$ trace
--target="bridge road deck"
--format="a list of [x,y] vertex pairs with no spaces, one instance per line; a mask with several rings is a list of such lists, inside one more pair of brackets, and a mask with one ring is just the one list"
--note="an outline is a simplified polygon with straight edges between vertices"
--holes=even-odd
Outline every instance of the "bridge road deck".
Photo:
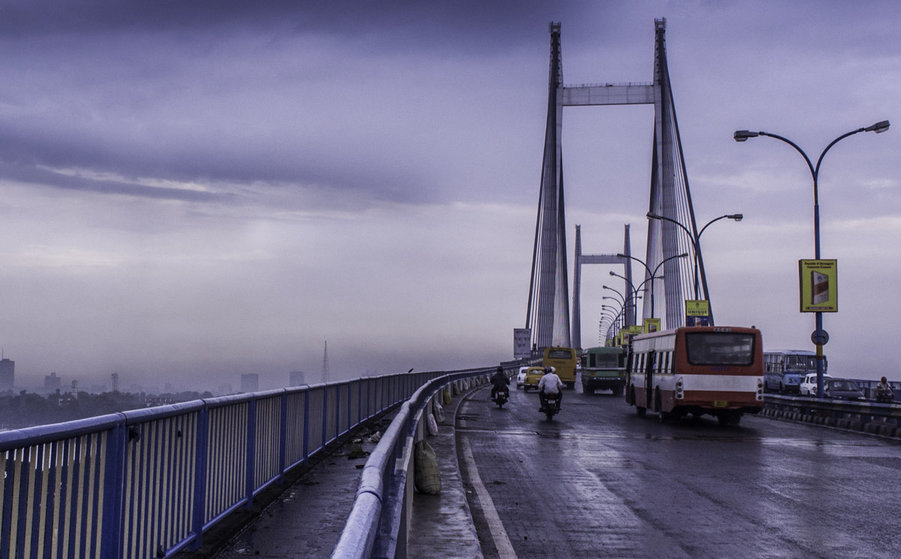
[[[548,424],[537,410],[537,394],[513,390],[509,404],[501,411],[487,400],[487,388],[480,388],[447,408],[439,436],[428,439],[437,452],[442,474],[442,496],[416,495],[409,557],[741,557],[898,557],[901,544],[897,513],[901,508],[901,444],[895,441],[813,425],[746,416],[739,427],[722,428],[710,418],[659,423],[653,413],[641,419],[619,398],[566,391],[562,413]],[[350,460],[340,452],[327,459],[289,490],[215,557],[328,557],[337,541],[359,481],[358,468],[365,459]]]
[[[604,393],[590,395],[565,391],[562,412],[549,424],[537,410],[537,395],[514,391],[504,410],[493,408],[476,395],[461,406],[456,431],[459,447],[472,449],[476,472],[489,495],[490,511],[472,500],[472,511],[485,557],[545,558],[644,557],[749,557],[896,558],[901,556],[901,445],[898,441],[801,423],[745,415],[740,426],[724,428],[708,417],[660,423],[653,412],[640,419],[623,400]],[[493,513],[504,527],[505,539],[489,527]]]

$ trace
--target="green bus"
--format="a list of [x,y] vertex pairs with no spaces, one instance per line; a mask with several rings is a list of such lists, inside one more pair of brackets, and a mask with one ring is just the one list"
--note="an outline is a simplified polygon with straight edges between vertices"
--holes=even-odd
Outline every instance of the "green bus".
[[585,349],[581,356],[581,380],[584,394],[592,393],[597,389],[609,389],[617,396],[622,395],[626,380],[626,349],[616,346],[602,346]]

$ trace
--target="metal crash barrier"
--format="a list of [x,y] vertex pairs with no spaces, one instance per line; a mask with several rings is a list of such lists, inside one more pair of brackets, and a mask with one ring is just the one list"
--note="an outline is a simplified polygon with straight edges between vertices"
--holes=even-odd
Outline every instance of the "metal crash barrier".
[[892,437],[901,437],[901,403],[879,403],[871,401],[858,401],[766,394],[764,411],[760,415],[776,418],[801,421]]
[[[169,557],[184,549],[199,549],[204,532],[238,508],[251,506],[255,495],[359,425],[387,411],[423,390],[416,390],[443,372],[399,374],[188,402],[0,433],[0,469],[4,477],[0,490],[0,557],[74,559],[92,557],[113,559],[126,558]],[[374,483],[371,473],[364,473],[364,482]]]
[[351,559],[399,557],[406,556],[406,533],[413,495],[412,472],[414,443],[423,437],[423,414],[431,412],[436,402],[440,403],[444,388],[450,388],[459,393],[487,381],[494,367],[454,372],[432,380],[417,390],[409,400],[403,403],[399,411],[364,465],[361,482],[348,520],[331,557],[335,559]]

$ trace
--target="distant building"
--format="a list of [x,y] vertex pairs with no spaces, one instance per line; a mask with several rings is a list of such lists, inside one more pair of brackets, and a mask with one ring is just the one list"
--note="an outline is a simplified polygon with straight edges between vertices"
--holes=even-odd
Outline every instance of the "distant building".
[[302,386],[306,384],[305,377],[305,372],[297,370],[299,371],[293,371],[289,373],[289,386]]
[[61,379],[57,376],[55,372],[51,372],[51,374],[44,377],[44,390],[49,393],[61,389]]
[[241,385],[241,393],[250,393],[259,391],[259,374],[242,374],[240,379]]
[[15,362],[7,358],[0,359],[0,391],[12,390],[14,386],[14,374]]
[[112,385],[112,391],[116,393],[119,392],[119,374],[117,373],[112,373],[111,377]]

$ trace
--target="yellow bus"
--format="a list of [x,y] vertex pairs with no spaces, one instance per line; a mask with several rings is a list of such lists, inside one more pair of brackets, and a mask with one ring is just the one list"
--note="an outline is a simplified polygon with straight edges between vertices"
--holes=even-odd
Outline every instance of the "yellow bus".
[[556,373],[568,388],[573,388],[576,380],[576,366],[578,362],[578,356],[575,349],[567,347],[548,347],[544,351],[542,366],[547,367],[554,367]]

